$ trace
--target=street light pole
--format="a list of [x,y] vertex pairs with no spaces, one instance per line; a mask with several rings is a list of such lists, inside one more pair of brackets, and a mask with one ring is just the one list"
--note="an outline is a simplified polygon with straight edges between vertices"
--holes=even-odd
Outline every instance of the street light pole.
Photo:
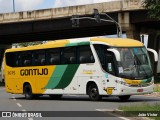
[[13,12],[15,12],[15,1],[13,0]]
[[[98,9],[94,9],[94,18],[92,17],[80,17],[77,15],[72,15],[72,19],[71,17],[72,22],[72,26],[75,27],[79,27],[79,20],[83,19],[87,19],[96,20],[99,24],[101,21],[115,23],[116,24],[117,32],[117,37],[122,37],[122,30],[121,25],[108,15],[105,13],[103,13],[99,14]],[[109,20],[105,19],[101,19],[100,16],[100,15],[104,15],[109,18]]]

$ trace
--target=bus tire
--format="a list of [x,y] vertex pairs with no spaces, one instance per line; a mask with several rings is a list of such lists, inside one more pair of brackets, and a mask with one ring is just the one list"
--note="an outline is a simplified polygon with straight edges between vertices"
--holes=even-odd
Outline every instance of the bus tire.
[[91,101],[97,101],[101,99],[101,95],[100,97],[99,92],[97,85],[95,84],[91,84],[88,89],[88,94]]
[[32,89],[30,84],[26,84],[24,87],[24,94],[26,99],[28,100],[33,99],[34,95],[32,93]]
[[123,96],[118,96],[121,101],[125,101],[129,99],[130,97],[130,95],[121,95]]
[[60,94],[53,94],[49,95],[51,99],[61,99],[62,95]]

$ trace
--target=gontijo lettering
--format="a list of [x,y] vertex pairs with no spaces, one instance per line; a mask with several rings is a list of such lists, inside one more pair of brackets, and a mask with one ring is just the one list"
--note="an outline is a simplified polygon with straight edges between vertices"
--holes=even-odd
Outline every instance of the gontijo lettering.
[[20,75],[23,76],[27,76],[40,75],[48,75],[48,69],[47,68],[44,68],[40,69],[21,69],[20,71]]

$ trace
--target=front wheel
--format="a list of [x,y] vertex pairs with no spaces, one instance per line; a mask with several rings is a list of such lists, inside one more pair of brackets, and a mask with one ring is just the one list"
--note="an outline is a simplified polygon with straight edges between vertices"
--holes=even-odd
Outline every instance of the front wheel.
[[34,95],[32,93],[32,89],[30,85],[31,84],[26,84],[24,87],[24,92],[25,98],[29,100],[32,99],[33,99]]
[[129,99],[130,97],[130,95],[121,95],[123,96],[119,96],[119,98],[121,101],[125,101]]
[[97,101],[101,99],[101,95],[100,97],[97,85],[93,84],[91,84],[88,89],[88,93],[90,100],[95,101]]

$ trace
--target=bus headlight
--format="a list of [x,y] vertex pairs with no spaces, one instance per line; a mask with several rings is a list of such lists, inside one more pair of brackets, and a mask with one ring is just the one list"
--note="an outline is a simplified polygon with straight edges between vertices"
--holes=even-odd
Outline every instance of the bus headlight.
[[154,82],[153,78],[149,84],[150,85],[152,85]]
[[123,81],[115,80],[115,82],[121,84],[121,85],[130,86],[130,85]]

